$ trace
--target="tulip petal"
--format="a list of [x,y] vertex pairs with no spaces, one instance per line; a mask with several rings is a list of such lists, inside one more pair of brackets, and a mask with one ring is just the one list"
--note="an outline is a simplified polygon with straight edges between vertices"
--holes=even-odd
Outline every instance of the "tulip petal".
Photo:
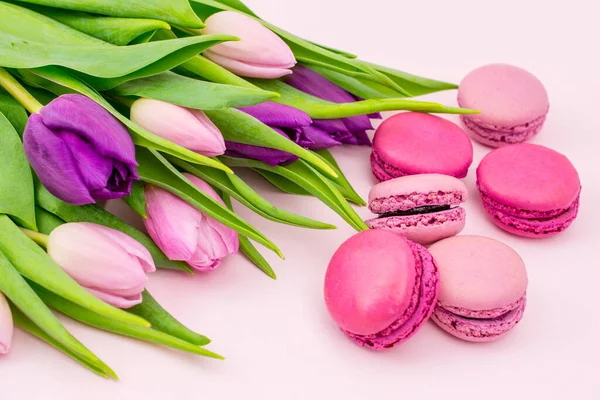
[[13,332],[13,325],[12,314],[10,308],[6,299],[0,291],[0,354],[8,354],[10,350],[12,342]]
[[208,223],[213,230],[219,234],[222,240],[225,245],[227,253],[233,255],[238,253],[239,247],[239,238],[238,233],[234,230],[224,225],[213,219],[209,219]]
[[363,131],[359,132],[355,132],[349,137],[341,139],[342,143],[346,144],[355,145],[360,145],[369,146],[371,145],[371,141],[366,131]]
[[344,124],[350,132],[356,132],[360,131],[373,130],[372,124],[368,116],[364,115],[356,116],[347,118],[343,118],[342,120]]
[[113,169],[111,160],[102,156],[97,153],[90,143],[83,138],[67,131],[61,131],[59,134],[61,138],[70,149],[81,176],[89,190],[92,191],[106,187],[108,181]]
[[104,290],[112,290],[127,289],[146,282],[147,278],[141,266],[140,260],[126,252],[120,247],[115,245],[114,241],[97,229],[98,225],[86,223],[69,223],[60,226],[53,230],[48,239],[48,253],[55,262],[81,285]]
[[136,101],[131,108],[131,120],[138,125],[154,134],[195,152],[210,157],[222,155],[225,149],[224,141],[218,128],[199,110],[192,110],[162,101],[142,98]]
[[78,169],[77,164],[69,147],[59,136],[45,126],[39,114],[32,114],[28,121],[23,137],[24,150],[29,161],[44,186],[54,195],[62,200],[75,205],[91,204],[95,202],[91,196]]
[[313,150],[322,150],[341,145],[341,143],[336,140],[329,135],[329,133],[315,126],[309,126],[301,128],[301,132],[308,141],[313,143],[306,147]]
[[313,122],[313,126],[321,129],[331,134],[350,134],[350,132],[344,123],[342,119],[315,119]]
[[293,74],[285,78],[285,82],[292,87],[319,98],[336,103],[351,103],[355,102],[355,98],[349,93],[344,90],[313,70],[301,65],[298,65],[293,68]]
[[207,50],[202,54],[214,62],[237,75],[244,77],[264,79],[276,79],[293,73],[290,69],[274,67],[268,67],[241,62],[236,60],[219,55],[210,50]]
[[238,37],[241,41],[232,41],[219,44],[211,48],[211,53],[241,62],[260,66],[280,68],[284,69],[293,67],[296,63],[294,55],[289,47],[281,38],[254,19],[241,13],[225,11],[213,14],[205,20],[206,26],[203,30],[203,34],[228,34]]
[[147,216],[143,222],[150,236],[170,260],[187,261],[193,256],[197,243],[197,226],[202,217],[201,212],[173,194],[155,186],[147,185],[145,192],[147,206],[146,210]]
[[139,304],[143,301],[141,292],[136,295],[129,297],[124,297],[115,295],[91,288],[85,287],[88,291],[96,297],[105,302],[118,308],[127,309]]
[[[225,155],[236,158],[248,158],[261,161],[271,166],[282,165],[297,161],[299,157],[295,155],[280,150],[244,144],[226,141],[227,150]],[[289,138],[281,129],[271,127],[273,130],[289,139]]]
[[267,125],[282,128],[297,128],[310,125],[313,122],[307,113],[293,107],[273,102],[267,102],[257,105],[238,108],[242,111],[252,116]]
[[155,272],[156,268],[152,257],[149,251],[140,243],[128,235],[122,232],[105,226],[86,223],[87,224],[94,227],[94,229],[102,234],[107,238],[113,242],[115,246],[120,246],[124,251],[138,259],[144,272],[148,273]]
[[128,165],[137,166],[134,144],[126,128],[107,111],[94,101],[85,96],[77,94],[67,94],[59,97],[51,102],[39,112],[45,126],[54,131],[69,131],[81,136],[90,143],[99,154],[118,160]]

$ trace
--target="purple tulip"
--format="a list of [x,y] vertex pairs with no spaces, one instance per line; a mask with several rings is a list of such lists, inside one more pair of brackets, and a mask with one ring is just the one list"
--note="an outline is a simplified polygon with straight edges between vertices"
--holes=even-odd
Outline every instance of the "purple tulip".
[[106,200],[124,197],[130,194],[132,182],[139,179],[136,169],[135,148],[127,129],[102,107],[92,100],[84,96],[76,94],[68,94],[59,97],[48,104],[37,114],[32,114],[29,119],[23,137],[24,147],[27,158],[44,186],[53,194],[62,200],[75,205],[93,204],[97,200]]
[[[286,77],[285,82],[291,86],[306,93],[325,100],[336,103],[349,103],[357,101],[358,99],[313,70],[298,64],[293,70],[293,74]],[[374,129],[369,118],[380,118],[380,114],[373,114],[350,117],[333,120],[315,120],[314,125],[328,132],[332,138],[345,144],[366,145],[372,144],[365,131]]]
[[10,308],[6,299],[0,291],[0,355],[7,354],[9,353],[11,347],[13,332],[13,325],[12,314]]
[[66,223],[53,230],[49,236],[47,250],[50,257],[77,282],[98,298],[116,307],[123,308],[129,308],[142,302],[142,295],[147,279],[146,273],[155,272],[155,267],[152,257],[146,248],[138,242],[124,233],[107,227],[89,223]]

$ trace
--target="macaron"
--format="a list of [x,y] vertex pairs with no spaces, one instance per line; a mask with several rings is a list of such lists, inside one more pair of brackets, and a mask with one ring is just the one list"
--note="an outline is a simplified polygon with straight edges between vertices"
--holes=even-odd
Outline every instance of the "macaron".
[[563,231],[572,224],[578,214],[581,186],[579,176],[574,166],[564,155],[543,146],[531,144],[518,144],[497,149],[487,154],[481,162],[477,170],[477,184],[485,208],[495,224],[505,230],[517,235],[534,238],[553,236]]
[[461,116],[461,120],[472,138],[485,145],[492,147],[498,147],[509,144],[521,143],[532,138],[541,130],[546,118],[549,108],[549,101],[547,92],[540,80],[526,70],[514,66],[503,64],[492,64],[474,70],[464,78],[459,87],[458,102],[461,107],[479,110],[481,114]]
[[422,113],[407,112],[394,115],[382,123],[375,132],[371,162],[372,172],[379,181],[383,181],[408,175],[432,173],[437,173],[462,178],[466,176],[473,159],[473,147],[468,135],[458,126],[450,121],[436,116]]
[[473,342],[487,342],[496,340],[504,336],[519,323],[523,316],[526,304],[526,293],[528,281],[525,265],[520,256],[510,247],[493,239],[479,236],[458,236],[443,240],[431,246],[429,250],[438,266],[440,275],[440,289],[439,296],[432,320],[443,329],[458,338]]
[[372,188],[369,194],[369,209],[380,216],[365,222],[372,229],[380,229],[394,231],[404,236],[410,240],[425,245],[460,233],[465,225],[466,212],[460,205],[467,200],[467,188],[461,180],[447,175],[435,174],[423,174],[402,177],[379,183]]
[[345,334],[358,345],[377,350],[392,348],[413,336],[429,318],[437,301],[439,285],[439,276],[436,265],[428,251],[422,246],[409,241],[397,233],[378,230],[369,230],[358,233],[340,246],[333,256],[328,266],[325,278],[324,293],[327,308],[331,316]]

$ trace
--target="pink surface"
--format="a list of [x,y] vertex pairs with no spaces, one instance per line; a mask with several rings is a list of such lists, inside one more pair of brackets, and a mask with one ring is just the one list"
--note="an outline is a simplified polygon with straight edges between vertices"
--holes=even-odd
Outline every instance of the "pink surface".
[[380,180],[385,177],[378,169],[388,166],[392,168],[384,172],[393,177],[416,174],[431,173],[441,173],[461,178],[465,177],[473,158],[473,147],[468,137],[460,127],[448,120],[431,115],[418,113],[400,113],[384,121],[376,131],[373,144],[373,163],[376,164],[374,173]]
[[548,95],[541,81],[529,72],[521,68],[504,64],[491,64],[474,70],[465,77],[460,84],[458,96],[458,102],[464,107],[479,110],[483,113],[468,118],[479,125],[493,126],[501,130],[527,124],[546,115],[549,107]]
[[494,239],[477,236],[458,236],[441,241],[429,247],[430,251],[437,263],[440,273],[441,280],[439,302],[443,306],[447,306],[474,311],[484,311],[504,308],[520,299],[526,291],[528,282],[527,273],[523,260],[512,248]]
[[[354,233],[334,212],[314,198],[282,194],[251,173],[241,171],[241,176],[274,205],[339,226],[336,231],[316,231],[284,226],[267,221],[234,202],[235,211],[276,243],[286,255],[285,261],[257,245],[278,274],[278,281],[270,280],[241,255],[226,258],[217,271],[192,277],[162,270],[151,275],[147,286],[160,303],[180,320],[214,340],[210,348],[226,356],[227,361],[208,360],[88,328],[59,315],[71,332],[118,372],[120,382],[104,381],[17,327],[10,356],[0,356],[1,400],[25,400],[187,399],[228,400],[385,399],[396,397],[424,400],[588,399],[600,398],[598,374],[600,323],[597,318],[599,270],[597,259],[600,193],[598,182],[598,150],[600,143],[597,113],[600,63],[597,53],[599,3],[590,0],[554,1],[505,0],[500,3],[477,0],[423,1],[374,0],[366,7],[344,0],[306,0],[302,1],[244,0],[259,16],[303,37],[356,53],[362,58],[413,73],[457,83],[475,67],[500,60],[534,71],[545,84],[552,99],[552,108],[542,133],[531,140],[565,153],[577,167],[584,187],[579,220],[561,235],[540,241],[514,236],[496,227],[483,210],[475,185],[475,168],[471,168],[465,182],[472,197],[463,206],[469,215],[463,233],[496,237],[514,248],[526,262],[530,281],[526,316],[509,335],[493,343],[472,344],[453,338],[430,321],[410,340],[387,352],[366,351],[347,340],[330,318],[323,300],[322,286],[327,263],[337,247]],[[351,183],[365,200],[374,182],[369,165],[370,149],[346,146],[332,151]],[[456,90],[421,97],[449,105],[456,103]],[[475,166],[490,149],[475,143]],[[124,213],[122,204],[112,202],[111,207],[139,224],[134,215]],[[365,219],[373,215],[366,207],[355,209]],[[458,116],[443,116],[458,124]]]
[[360,335],[368,335],[377,333],[387,328],[402,315],[409,306],[414,296],[418,296],[414,289],[417,275],[415,264],[415,257],[408,243],[397,234],[381,231],[365,231],[349,239],[335,252],[328,266],[325,281],[325,301],[330,314],[335,321],[343,330]]

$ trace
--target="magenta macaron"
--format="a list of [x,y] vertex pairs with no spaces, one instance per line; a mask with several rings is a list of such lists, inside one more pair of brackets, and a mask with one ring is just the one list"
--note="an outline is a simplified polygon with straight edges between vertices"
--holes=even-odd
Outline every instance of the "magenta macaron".
[[418,331],[428,319],[433,311],[438,297],[439,279],[437,268],[429,252],[422,246],[409,241],[397,233],[378,230],[367,230],[359,233],[343,243],[333,256],[326,272],[324,292],[325,300],[330,315],[348,337],[359,345],[378,350],[390,348],[408,339]]
[[543,146],[531,144],[518,144],[497,149],[487,154],[481,162],[477,170],[477,185],[482,197],[483,205],[495,224],[509,232],[526,237],[539,238],[555,235],[565,230],[575,219],[578,213],[581,185],[578,173],[572,163],[564,155]]
[[459,206],[467,200],[467,189],[464,183],[458,179],[447,175],[435,174],[421,174],[402,177],[379,183],[372,188],[369,194],[369,209],[380,216],[365,222],[372,229],[380,229],[389,230],[399,233],[412,241],[422,244],[429,244],[444,238],[456,235],[464,228],[466,215],[465,210]]
[[523,316],[526,304],[526,293],[528,282],[526,269],[522,259],[512,248],[493,239],[477,236],[458,236],[443,240],[431,246],[429,250],[438,266],[440,275],[440,290],[437,304],[432,318],[441,328],[460,339],[476,342],[488,342],[501,338],[517,325]]
[[491,64],[474,70],[464,78],[460,85],[458,95],[458,102],[461,107],[479,110],[481,114],[461,116],[461,120],[473,138],[481,143],[491,147],[498,147],[508,144],[520,143],[530,139],[540,131],[545,121],[549,108],[548,95],[541,81],[524,69],[504,64]]
[[472,144],[468,136],[460,127],[448,120],[432,115],[420,113],[407,112],[394,115],[381,124],[376,131],[374,138],[371,159],[372,172],[379,181],[384,181],[406,175],[437,173],[462,178],[466,176],[473,159],[473,149]]

